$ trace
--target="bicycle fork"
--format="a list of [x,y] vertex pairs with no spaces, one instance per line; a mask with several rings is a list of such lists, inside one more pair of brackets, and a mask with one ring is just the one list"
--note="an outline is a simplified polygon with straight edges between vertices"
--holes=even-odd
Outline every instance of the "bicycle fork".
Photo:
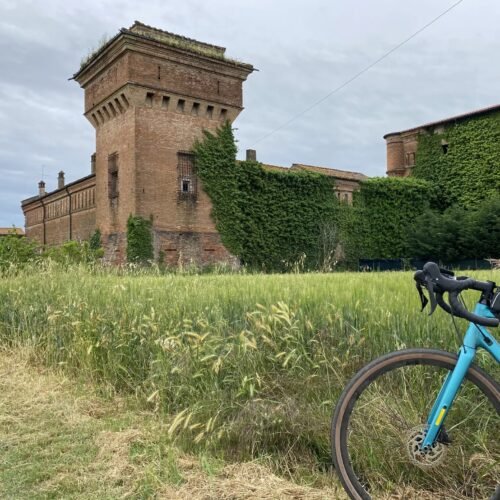
[[447,415],[451,407],[466,374],[475,357],[476,349],[464,345],[460,348],[456,366],[453,371],[448,374],[441,389],[430,413],[427,422],[428,428],[424,439],[421,446],[423,450],[429,449],[435,443]]
[[[448,374],[427,419],[428,428],[424,439],[421,446],[424,451],[431,448],[435,443],[448,413],[449,412],[467,372],[473,361],[478,347],[482,347],[486,350],[495,358],[497,362],[500,362],[500,345],[485,327],[470,323],[464,338],[464,342],[459,351],[457,362],[453,371]],[[492,313],[484,304],[478,303],[475,308],[474,312],[480,316],[489,317],[493,317]]]

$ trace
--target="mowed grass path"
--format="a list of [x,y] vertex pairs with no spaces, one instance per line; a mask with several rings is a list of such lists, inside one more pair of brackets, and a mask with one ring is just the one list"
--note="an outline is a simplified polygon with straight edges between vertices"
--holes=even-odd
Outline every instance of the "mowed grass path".
[[136,498],[194,499],[281,499],[295,498],[318,500],[326,498],[345,498],[340,490],[301,487],[277,477],[262,465],[250,463],[227,466],[206,456],[187,456],[163,441],[161,424],[153,415],[138,411],[133,402],[122,398],[104,399],[98,396],[92,387],[81,385],[67,379],[63,374],[34,365],[28,352],[0,352],[0,499],[15,499],[82,498],[89,499]]

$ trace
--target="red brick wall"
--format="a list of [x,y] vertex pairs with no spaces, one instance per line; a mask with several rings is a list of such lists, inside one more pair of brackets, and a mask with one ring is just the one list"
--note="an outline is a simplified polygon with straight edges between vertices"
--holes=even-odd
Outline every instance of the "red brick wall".
[[238,259],[231,255],[222,244],[218,233],[182,232],[154,231],[154,237],[155,252],[163,259],[163,263],[170,266],[188,266],[194,264],[212,265],[223,262],[234,267],[238,267]]
[[242,79],[230,76],[212,70],[217,70],[217,63],[211,63],[208,67],[188,65],[184,59],[183,63],[163,59],[163,57],[156,57],[133,52],[130,56],[129,71],[129,78],[131,82],[135,82],[151,88],[161,89],[174,93],[195,98],[200,98],[232,106],[240,107],[242,103]]
[[392,176],[399,176],[402,168],[404,168],[404,147],[402,138],[398,135],[394,135],[386,138],[387,147],[387,175]]
[[[123,94],[128,96],[129,107],[123,106],[123,112],[111,117],[96,128],[96,227],[100,229],[105,244],[109,235],[119,234],[124,235],[126,228],[126,223],[130,214],[134,214],[136,210],[135,195],[136,188],[135,183],[135,156],[136,152],[135,121],[135,109],[130,103],[131,95],[125,88]],[[118,190],[118,196],[110,199],[110,182],[109,161],[110,155],[117,153]],[[111,251],[105,256],[112,260],[122,260],[122,255],[116,255],[115,251]]]
[[95,230],[95,177],[91,176],[90,178],[85,178],[78,182],[72,183],[66,187],[48,194],[41,198],[37,198],[22,207],[25,214],[25,226],[26,236],[33,241],[50,246],[59,245],[71,239],[83,241],[88,240]]
[[85,112],[87,112],[102,102],[120,88],[127,83],[129,67],[128,64],[128,53],[123,53],[114,61],[112,65],[104,69],[85,89]]
[[411,174],[411,171],[415,163],[416,154],[418,146],[418,137],[420,130],[415,131],[392,134],[386,138],[387,150],[387,174],[390,176],[396,176],[405,177]]

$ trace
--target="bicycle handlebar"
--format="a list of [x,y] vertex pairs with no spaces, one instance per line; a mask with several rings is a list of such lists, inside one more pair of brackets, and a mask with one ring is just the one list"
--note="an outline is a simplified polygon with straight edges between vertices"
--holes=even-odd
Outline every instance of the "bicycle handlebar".
[[[463,306],[458,297],[461,292],[467,289],[471,289],[482,292],[482,297],[490,297],[496,285],[492,282],[482,282],[466,277],[459,277],[455,278],[452,272],[440,269],[438,265],[432,262],[428,262],[424,266],[422,271],[417,271],[414,276],[422,302],[422,310],[428,302],[422,291],[422,286],[426,287],[429,293],[429,297],[431,302],[431,315],[434,311],[437,304],[448,313],[468,320],[476,324],[484,326],[496,327],[500,324],[500,320],[496,318],[488,318],[480,316],[470,312]],[[444,292],[449,294],[449,306],[445,301],[443,297]]]
[[449,299],[452,311],[455,316],[461,317],[470,321],[473,323],[478,324],[485,326],[495,327],[499,325],[500,320],[496,318],[488,318],[477,315],[467,310],[462,304],[458,298],[458,292],[453,292],[449,294]]

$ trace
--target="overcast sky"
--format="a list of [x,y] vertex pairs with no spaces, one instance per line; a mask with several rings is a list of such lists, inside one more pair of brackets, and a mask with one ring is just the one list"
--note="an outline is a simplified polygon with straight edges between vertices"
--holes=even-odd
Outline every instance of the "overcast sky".
[[256,144],[257,140],[311,105],[452,5],[456,0],[177,0],[79,0],[0,0],[0,226],[24,225],[19,201],[36,194],[43,167],[48,190],[55,189],[58,170],[64,170],[68,182],[90,173],[90,156],[95,150],[94,130],[83,116],[83,91],[69,78],[79,67],[80,61],[104,35],[112,36],[137,20],[179,34],[227,47],[227,55],[254,65],[259,71],[250,75],[244,86],[244,110],[234,124],[241,158],[248,147],[256,148],[259,161],[287,166],[302,163],[352,170],[375,176],[385,175],[385,144],[383,134],[499,103],[500,0],[467,0],[350,85],[275,134]]

